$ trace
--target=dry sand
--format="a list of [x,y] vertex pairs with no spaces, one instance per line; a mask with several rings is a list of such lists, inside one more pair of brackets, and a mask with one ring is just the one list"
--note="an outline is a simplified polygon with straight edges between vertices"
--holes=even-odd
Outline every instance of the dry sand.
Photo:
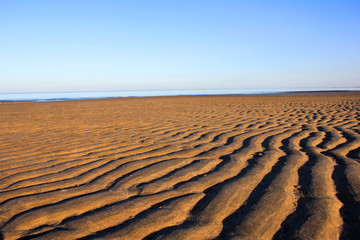
[[1,104],[0,111],[0,239],[226,239],[360,239],[360,93],[327,93],[320,96],[220,96],[129,98],[38,103]]

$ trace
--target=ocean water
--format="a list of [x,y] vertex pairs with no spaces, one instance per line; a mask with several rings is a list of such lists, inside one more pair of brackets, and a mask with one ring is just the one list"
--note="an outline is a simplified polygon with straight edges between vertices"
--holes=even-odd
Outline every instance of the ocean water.
[[244,94],[253,94],[276,93],[286,92],[307,91],[325,91],[348,90],[355,90],[359,92],[360,88],[333,88],[301,89],[258,89],[252,88],[254,89],[208,89],[178,90],[144,90],[122,91],[89,91],[79,92],[51,92],[29,93],[0,93],[0,101],[60,101],[71,100],[90,99],[103,98],[126,97],[138,97],[161,96],[193,95],[211,95]]

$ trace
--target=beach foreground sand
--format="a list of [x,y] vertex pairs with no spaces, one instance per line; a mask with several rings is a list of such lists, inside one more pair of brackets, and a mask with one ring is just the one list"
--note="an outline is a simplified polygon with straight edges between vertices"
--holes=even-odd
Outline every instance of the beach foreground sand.
[[360,232],[360,95],[356,93],[333,93],[320,96],[196,96],[110,99],[39,103],[0,104],[0,239],[236,239],[359,239]]

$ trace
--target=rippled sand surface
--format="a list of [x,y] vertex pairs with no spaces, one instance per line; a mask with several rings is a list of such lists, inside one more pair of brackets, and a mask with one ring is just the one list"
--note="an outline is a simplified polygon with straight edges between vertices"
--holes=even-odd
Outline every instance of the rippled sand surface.
[[356,93],[333,93],[320,96],[219,96],[132,98],[36,103],[0,104],[0,239],[220,239],[358,239],[360,232],[360,96]]

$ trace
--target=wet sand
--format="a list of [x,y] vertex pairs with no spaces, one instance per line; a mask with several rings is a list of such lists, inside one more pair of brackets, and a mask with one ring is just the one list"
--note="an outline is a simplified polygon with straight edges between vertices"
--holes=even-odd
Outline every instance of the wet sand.
[[218,239],[357,239],[360,235],[360,95],[356,92],[309,93],[266,96],[197,96],[126,98],[34,103],[0,104],[0,239]]

